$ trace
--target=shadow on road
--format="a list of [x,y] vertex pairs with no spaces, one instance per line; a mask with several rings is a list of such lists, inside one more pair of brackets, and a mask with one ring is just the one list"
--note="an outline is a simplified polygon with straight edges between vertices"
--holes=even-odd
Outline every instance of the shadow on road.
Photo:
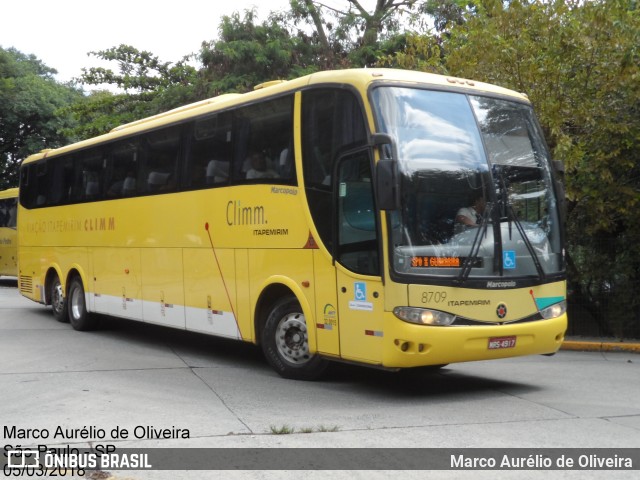
[[[518,382],[513,379],[498,380],[491,376],[484,377],[475,373],[464,372],[464,364],[453,364],[436,370],[427,368],[419,369],[411,369],[395,372],[337,362],[333,362],[330,366],[324,376],[316,382],[315,388],[324,386],[327,390],[342,389],[361,391],[363,395],[381,395],[385,397],[408,398],[447,397],[496,392],[519,394],[539,390],[534,384]],[[119,341],[147,346],[162,344],[167,346],[180,355],[225,364],[263,374],[266,382],[277,376],[266,363],[259,346],[246,343],[158,326],[128,321],[110,317],[101,317],[101,329],[93,333],[110,337]],[[289,379],[287,382],[297,383]]]
[[0,277],[0,288],[17,288],[18,285],[17,278],[13,277]]

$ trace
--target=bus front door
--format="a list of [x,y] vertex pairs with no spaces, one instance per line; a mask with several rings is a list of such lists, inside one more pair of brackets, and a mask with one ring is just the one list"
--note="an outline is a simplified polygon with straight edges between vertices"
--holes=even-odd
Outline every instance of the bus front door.
[[381,357],[383,336],[383,316],[384,304],[382,280],[380,274],[380,251],[378,235],[379,230],[375,210],[371,155],[370,149],[362,148],[343,155],[338,161],[335,193],[337,210],[334,224],[336,229],[334,252],[336,271],[341,354],[342,358],[370,363],[382,363]]
[[345,359],[368,363],[381,363],[381,358],[383,335],[383,314],[384,306],[382,281],[378,278],[369,279],[356,276],[338,267],[337,274],[338,298],[338,313],[340,328],[340,336],[341,356]]

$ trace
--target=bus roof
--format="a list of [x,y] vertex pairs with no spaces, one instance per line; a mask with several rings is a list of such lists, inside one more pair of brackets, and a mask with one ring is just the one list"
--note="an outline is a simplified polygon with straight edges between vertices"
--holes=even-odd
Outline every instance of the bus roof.
[[116,127],[108,133],[59,148],[43,150],[26,158],[23,163],[29,163],[46,157],[69,152],[174,123],[178,123],[194,117],[240,105],[282,93],[291,92],[313,85],[328,85],[333,84],[352,85],[364,93],[372,83],[393,83],[407,85],[429,86],[446,89],[464,89],[478,93],[486,93],[512,97],[518,101],[529,102],[526,96],[509,89],[481,82],[449,76],[444,76],[430,73],[396,69],[371,68],[367,69],[351,69],[324,71],[287,81],[277,80],[258,85],[253,91],[242,94],[233,93],[225,94],[182,106],[165,112]]

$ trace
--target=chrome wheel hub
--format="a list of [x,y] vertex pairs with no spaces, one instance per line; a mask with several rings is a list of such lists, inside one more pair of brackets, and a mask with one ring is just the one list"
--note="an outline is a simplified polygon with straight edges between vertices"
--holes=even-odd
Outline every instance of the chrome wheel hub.
[[281,319],[278,325],[276,333],[276,344],[279,354],[291,363],[300,364],[306,363],[310,358],[308,343],[308,333],[304,316],[300,313],[290,313]]
[[58,315],[62,310],[63,306],[64,298],[62,287],[60,283],[57,283],[54,288],[52,292],[52,297],[51,301],[52,307]]
[[71,295],[69,306],[71,313],[74,319],[78,319],[81,318],[84,307],[84,300],[78,291],[74,290]]

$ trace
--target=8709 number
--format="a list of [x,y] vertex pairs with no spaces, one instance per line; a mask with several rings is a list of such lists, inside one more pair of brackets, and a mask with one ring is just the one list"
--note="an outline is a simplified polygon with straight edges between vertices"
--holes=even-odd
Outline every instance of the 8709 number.
[[422,294],[422,303],[440,303],[445,301],[447,297],[447,293],[444,291],[423,291]]

